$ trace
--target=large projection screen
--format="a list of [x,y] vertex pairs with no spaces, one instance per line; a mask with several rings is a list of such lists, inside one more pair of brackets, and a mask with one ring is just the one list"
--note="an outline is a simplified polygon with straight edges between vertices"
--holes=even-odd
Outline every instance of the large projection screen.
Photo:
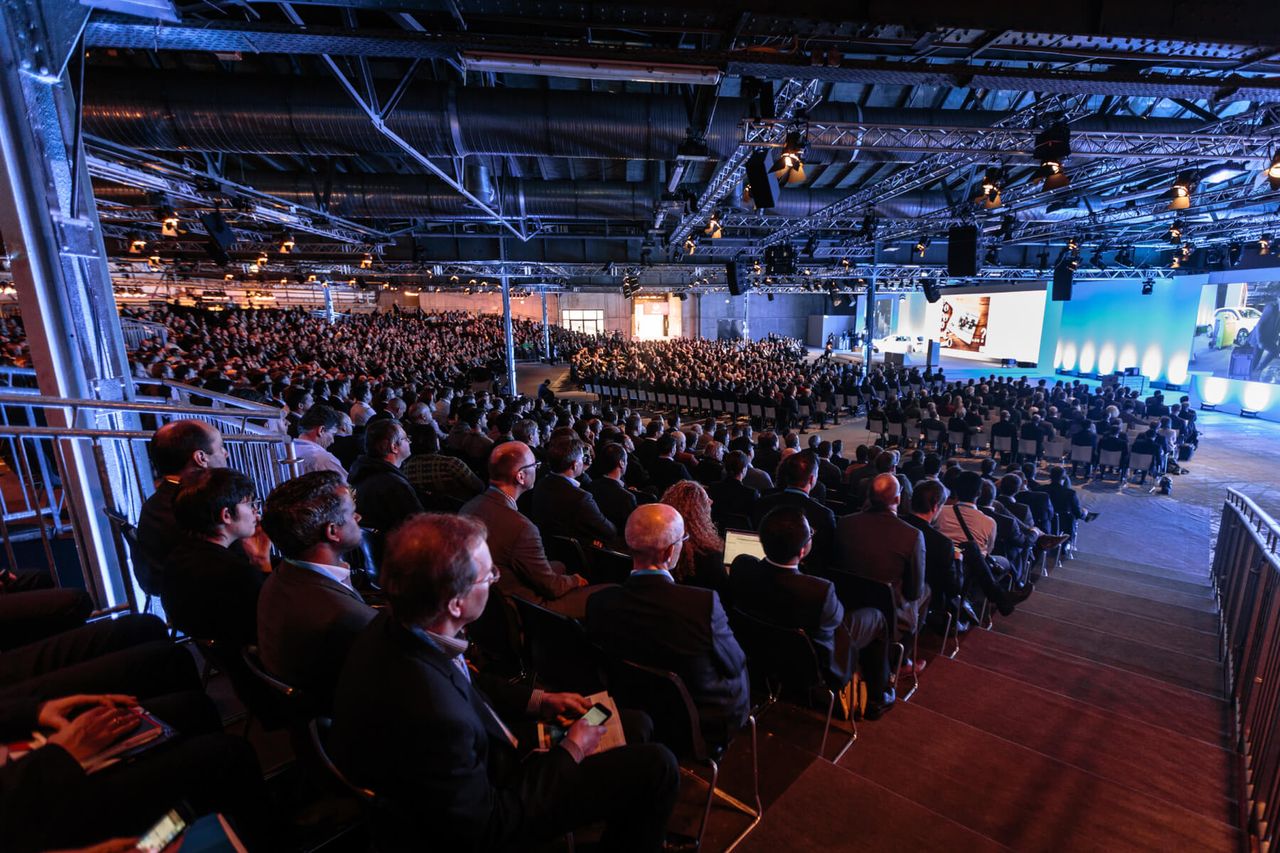
[[1017,361],[1035,363],[1038,359],[1044,316],[1046,295],[1044,291],[1031,291],[982,294],[952,294],[944,291],[942,299],[928,306],[926,317],[926,336],[938,341],[944,355],[981,360],[1013,359]]
[[1280,384],[1280,282],[1255,282],[1207,285],[1202,288],[1192,344],[1192,368],[1220,378]]

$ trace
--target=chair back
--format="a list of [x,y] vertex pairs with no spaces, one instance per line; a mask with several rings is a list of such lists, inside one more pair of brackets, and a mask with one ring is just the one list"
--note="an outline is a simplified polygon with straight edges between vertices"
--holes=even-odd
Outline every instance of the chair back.
[[266,731],[273,731],[285,728],[295,721],[301,700],[294,692],[287,693],[272,682],[254,656],[255,664],[251,666],[238,648],[212,639],[193,638],[193,642],[200,650],[204,657],[227,676],[238,699]]
[[749,516],[739,513],[724,513],[719,516],[720,524],[724,529],[745,530],[754,530],[754,527]]
[[104,512],[113,528],[117,530],[128,549],[128,556],[133,567],[133,573],[139,587],[149,596],[158,596],[161,592],[150,565],[144,557],[138,541],[137,528],[121,513],[110,507],[105,507]]
[[898,637],[898,626],[896,603],[893,589],[889,583],[871,580],[848,572],[833,570],[826,575],[833,583],[838,598],[847,611],[868,607],[881,611],[888,628],[890,640],[897,642]]
[[1150,454],[1146,454],[1132,453],[1130,457],[1130,469],[1135,472],[1150,471],[1154,463],[1154,455]]
[[1047,459],[1053,459],[1060,460],[1065,456],[1067,445],[1065,441],[1059,438],[1045,443],[1044,454]]
[[589,573],[588,561],[582,546],[577,540],[570,537],[558,535],[553,535],[544,538],[544,551],[548,560],[561,562],[565,566],[566,572],[586,577]]
[[695,704],[682,680],[677,674],[617,657],[607,661],[609,692],[619,707],[627,707],[645,711],[654,722],[654,740],[664,744],[679,756],[687,756],[703,762],[711,755],[701,732],[700,718]]
[[1104,466],[1115,467],[1119,467],[1122,456],[1122,451],[1114,450],[1116,451],[1100,451],[1099,456],[1099,463]]
[[952,446],[959,447],[963,445],[967,433],[956,431],[948,431],[948,441]]
[[604,683],[599,650],[589,641],[584,627],[578,622],[520,597],[512,596],[523,628],[528,659],[538,682],[555,690],[591,694],[603,690]]
[[1070,456],[1071,462],[1091,463],[1093,456],[1093,448],[1086,445],[1073,445]]
[[925,430],[925,438],[926,442],[932,443],[936,444],[940,439],[943,431],[935,428]]
[[263,701],[273,704],[273,714],[292,723],[300,723],[309,718],[316,709],[311,705],[311,697],[298,688],[269,673],[261,661],[256,646],[246,646],[241,648],[241,657],[250,675],[265,689],[262,693]]
[[1018,452],[1024,455],[1033,456],[1037,454],[1038,450],[1038,442],[1033,439],[1019,439],[1018,446]]
[[992,446],[995,452],[1011,452],[1013,447],[1013,439],[1009,436],[992,436]]
[[489,588],[489,597],[482,615],[468,626],[467,635],[472,645],[480,652],[486,666],[506,675],[524,675],[525,661],[518,613],[510,598],[503,593],[496,584]]
[[377,799],[376,793],[371,789],[354,784],[330,758],[325,748],[322,727],[327,729],[327,724],[318,718],[312,718],[308,725],[308,729],[311,747],[315,755],[334,779],[344,788],[366,803],[373,804]]
[[727,614],[734,634],[747,655],[749,671],[754,681],[765,686],[770,694],[786,690],[804,698],[811,688],[825,686],[819,662],[811,641],[802,629],[782,627],[745,610],[730,608]]
[[607,549],[598,548],[594,546],[589,546],[585,549],[590,567],[588,579],[592,584],[613,583],[623,583],[630,575],[633,565],[633,561],[629,555]]

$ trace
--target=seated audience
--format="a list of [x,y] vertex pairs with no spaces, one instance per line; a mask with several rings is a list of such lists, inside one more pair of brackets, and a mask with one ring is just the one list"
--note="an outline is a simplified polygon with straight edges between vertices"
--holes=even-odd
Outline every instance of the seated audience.
[[83,625],[93,610],[92,598],[83,590],[72,588],[57,588],[51,575],[46,571],[23,570],[0,570],[0,650],[13,649]]
[[442,496],[462,504],[485,491],[485,484],[467,464],[457,457],[441,453],[439,449],[439,438],[433,430],[416,430],[411,439],[412,454],[400,469],[413,487],[421,493],[436,496]]
[[371,421],[365,429],[365,453],[357,459],[352,467],[348,480],[356,495],[356,505],[366,527],[372,528],[384,537],[409,516],[423,511],[423,507],[412,485],[401,469],[411,450],[407,435],[402,425],[395,418]]
[[748,528],[752,525],[751,519],[760,494],[756,489],[747,486],[744,481],[750,465],[748,455],[744,452],[735,450],[726,455],[724,463],[725,474],[722,480],[707,487],[707,493],[712,502],[711,512],[714,521],[724,527]]
[[585,444],[573,435],[554,438],[546,447],[545,461],[548,471],[529,492],[529,515],[544,536],[562,535],[587,543],[612,544],[617,538],[617,529],[605,516],[590,493],[581,486],[578,480],[585,468]]
[[307,409],[299,421],[300,434],[294,441],[294,451],[298,461],[297,474],[303,474],[315,471],[331,471],[346,477],[346,469],[338,459],[327,449],[333,444],[342,422],[340,414],[325,405],[314,405]]
[[834,513],[816,500],[810,494],[817,482],[816,457],[807,451],[790,455],[780,464],[779,475],[780,491],[764,495],[757,501],[753,513],[753,525],[758,528],[762,517],[775,507],[784,505],[800,507],[804,512],[814,535],[813,545],[802,564],[808,574],[821,574],[832,563],[836,522]]
[[603,514],[617,530],[624,530],[626,521],[638,503],[637,495],[629,490],[623,481],[630,457],[623,444],[616,442],[607,442],[598,450],[596,464],[598,471],[584,488],[590,493]]
[[651,465],[646,466],[656,493],[661,494],[674,483],[692,478],[686,466],[675,458],[677,450],[677,433],[673,431],[667,433],[657,440],[655,457]]
[[671,575],[679,582],[689,583],[724,592],[726,584],[723,559],[724,542],[716,529],[711,516],[712,503],[705,489],[697,481],[687,480],[672,485],[663,495],[661,502],[676,509],[681,515],[688,538],[681,550],[680,557]]

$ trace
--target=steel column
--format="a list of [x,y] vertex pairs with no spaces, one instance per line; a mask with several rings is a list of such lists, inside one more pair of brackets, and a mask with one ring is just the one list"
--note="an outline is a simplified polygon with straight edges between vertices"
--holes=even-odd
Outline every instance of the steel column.
[[864,373],[869,374],[871,368],[873,351],[873,340],[875,336],[875,303],[878,279],[878,263],[881,245],[877,240],[873,246],[872,261],[869,275],[866,279],[866,317],[864,318],[865,338],[863,351],[864,359]]
[[549,364],[551,360],[550,336],[548,316],[547,292],[545,288],[541,290],[541,303],[543,334],[543,352],[544,358]]

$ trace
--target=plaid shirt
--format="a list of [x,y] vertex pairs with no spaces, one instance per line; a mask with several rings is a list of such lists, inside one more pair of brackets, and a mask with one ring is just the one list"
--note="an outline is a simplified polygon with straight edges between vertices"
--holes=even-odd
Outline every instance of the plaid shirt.
[[450,494],[464,500],[483,490],[484,485],[465,463],[458,458],[441,454],[421,454],[410,457],[404,464],[401,470],[413,486],[428,492]]

